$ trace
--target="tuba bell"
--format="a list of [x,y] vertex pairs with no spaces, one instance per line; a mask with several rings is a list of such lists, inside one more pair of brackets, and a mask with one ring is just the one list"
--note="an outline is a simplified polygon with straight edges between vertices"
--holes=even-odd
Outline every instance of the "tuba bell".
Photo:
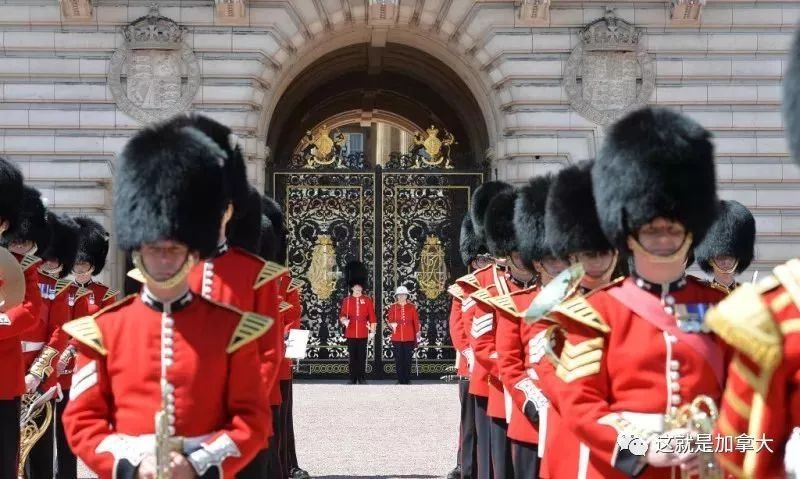
[[53,418],[53,406],[51,401],[56,395],[58,391],[58,385],[50,388],[47,392],[43,394],[38,392],[28,393],[23,395],[21,401],[20,430],[20,443],[18,473],[18,478],[24,478],[24,470],[27,459],[33,447],[36,443],[46,432]]

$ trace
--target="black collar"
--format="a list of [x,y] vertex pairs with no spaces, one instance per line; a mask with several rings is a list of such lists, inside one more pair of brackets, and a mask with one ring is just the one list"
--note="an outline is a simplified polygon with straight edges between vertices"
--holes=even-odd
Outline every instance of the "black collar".
[[228,252],[230,248],[228,242],[226,241],[219,245],[218,245],[214,253],[214,257],[219,257],[223,255],[227,252]]
[[721,283],[714,278],[711,283],[716,285],[720,288],[724,289],[729,292],[730,292],[736,289],[740,284],[740,283],[734,280],[732,284],[729,286],[727,286]]
[[153,297],[149,291],[144,287],[141,294],[141,301],[150,308],[159,312],[166,312],[171,314],[180,311],[189,305],[195,296],[188,290],[178,298],[170,302],[166,303],[160,301]]
[[523,289],[527,289],[536,284],[538,279],[537,275],[533,275],[529,281],[523,281],[516,278],[514,276],[509,270],[506,275],[508,280],[509,280],[519,287]]
[[644,290],[650,292],[663,298],[673,292],[681,289],[685,287],[687,283],[687,280],[685,274],[680,278],[670,283],[659,284],[650,282],[638,276],[634,270],[631,275],[635,285]]
[[86,283],[81,283],[76,280],[74,281],[76,285],[82,288],[85,288],[93,284],[93,279],[90,278]]

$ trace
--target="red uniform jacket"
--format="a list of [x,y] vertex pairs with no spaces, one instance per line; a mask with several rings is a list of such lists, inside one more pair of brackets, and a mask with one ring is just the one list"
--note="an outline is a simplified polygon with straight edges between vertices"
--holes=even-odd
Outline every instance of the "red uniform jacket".
[[22,395],[25,391],[24,378],[26,371],[20,344],[23,333],[36,326],[39,319],[42,302],[38,284],[38,267],[41,260],[35,256],[29,255],[23,256],[14,254],[24,270],[25,286],[25,294],[23,302],[19,305],[0,315],[0,359],[3,363],[4,378],[0,383],[0,400],[9,400]]
[[[488,286],[494,282],[494,277],[495,265],[492,264],[462,277],[457,280],[457,284],[464,290],[466,298],[462,303],[462,326],[467,333],[470,344],[470,350],[474,352],[474,348],[472,347],[471,334],[473,327],[473,323],[477,310],[477,302],[472,297],[473,293]],[[489,372],[479,362],[474,361],[473,368],[470,377],[469,393],[475,395],[489,398]]]
[[61,329],[63,324],[71,320],[71,311],[68,301],[68,291],[71,280],[61,279],[39,271],[39,288],[42,299],[42,305],[38,324],[22,334],[22,347],[26,370],[43,381],[39,388],[44,391],[55,385],[57,376],[55,372],[60,354],[67,345],[68,337]]
[[[588,478],[624,478],[640,472],[643,478],[671,477],[675,472],[669,468],[644,467],[643,458],[618,445],[618,435],[629,435],[647,440],[664,429],[664,415],[702,395],[707,395],[716,401],[720,399],[724,370],[724,357],[723,349],[714,334],[682,332],[678,329],[675,317],[665,312],[657,294],[637,287],[635,279],[629,278],[596,292],[586,299],[608,328],[608,334],[599,334],[597,329],[577,327],[562,349],[557,376],[568,385],[559,390],[559,404],[564,413],[562,421],[590,451],[585,465]],[[716,303],[725,295],[690,276],[668,292],[675,304]],[[636,312],[649,305],[655,305],[644,317]],[[650,321],[662,321],[658,327]]]
[[[188,278],[190,289],[208,299],[232,306],[244,312],[253,312],[279,322],[279,291],[280,277],[288,273],[286,268],[278,264],[269,262],[240,248],[224,248],[220,255],[197,264],[190,273]],[[260,337],[258,343],[262,361],[261,372],[265,387],[269,393],[271,405],[278,405],[281,401],[278,375],[283,356],[282,352],[284,347],[282,326],[279,325]]]
[[464,291],[458,284],[454,284],[447,290],[453,297],[451,303],[451,307],[449,319],[449,331],[452,343],[455,350],[458,376],[465,377],[469,377],[469,367],[468,363],[470,360],[467,356],[471,355],[474,360],[474,354],[469,346],[469,342],[465,331],[463,327],[462,314],[462,302],[464,298]]
[[339,317],[349,320],[345,330],[345,338],[352,339],[363,339],[368,337],[369,331],[369,326],[377,323],[373,301],[369,296],[361,295],[360,297],[348,296],[343,299],[340,310]]
[[397,302],[389,306],[387,313],[387,323],[391,324],[396,324],[396,328],[391,336],[391,341],[396,342],[416,342],[417,335],[420,331],[420,323],[418,313],[415,305],[408,303],[401,305]]
[[[152,454],[154,447],[155,414],[162,408],[161,369],[163,358],[173,358],[167,363],[166,378],[172,390],[174,436],[183,438],[182,450],[199,475],[214,467],[221,468],[220,477],[231,477],[252,459],[267,440],[269,417],[264,384],[253,380],[260,363],[255,340],[273,325],[271,319],[219,305],[189,293],[166,308],[143,294],[129,297],[91,317],[85,317],[68,323],[65,328],[79,343],[79,350],[70,398],[63,417],[65,431],[72,450],[101,478],[128,477],[146,454]],[[162,344],[162,337],[172,337],[172,342]]]
[[[733,445],[718,448],[717,457],[725,472],[736,478],[769,479],[787,477],[784,468],[784,457],[797,458],[800,453],[800,445],[793,439],[793,448],[786,447],[793,428],[800,426],[800,310],[800,296],[796,293],[800,283],[800,260],[794,259],[774,270],[773,275],[756,285],[746,284],[740,286],[714,310],[707,315],[707,322],[715,332],[736,350],[728,371],[728,379],[724,393],[716,432],[735,439]],[[736,437],[746,434],[755,440],[748,445],[742,445],[742,451],[736,451]]]
[[509,273],[495,268],[492,284],[472,294],[472,298],[477,301],[476,310],[471,328],[470,343],[474,351],[476,360],[488,373],[489,395],[487,413],[490,417],[506,419],[505,402],[505,396],[497,362],[496,339],[497,320],[495,305],[491,302],[492,298],[518,291],[522,288],[511,280]]
[[[304,283],[300,280],[291,278],[287,275],[281,278],[287,285],[283,301],[288,309],[283,312],[283,319],[282,317],[284,337],[287,337],[291,329],[299,329],[301,326],[302,310],[301,297],[301,290]],[[292,377],[292,359],[284,358],[282,363],[279,380],[290,380]]]

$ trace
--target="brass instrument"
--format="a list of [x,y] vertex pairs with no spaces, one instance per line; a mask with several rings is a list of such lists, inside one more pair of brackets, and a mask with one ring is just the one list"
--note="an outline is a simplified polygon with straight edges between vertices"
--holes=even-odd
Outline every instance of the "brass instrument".
[[20,264],[12,254],[5,248],[0,247],[0,313],[3,313],[17,306],[23,302],[25,293],[25,280],[23,270]]
[[529,324],[536,322],[545,317],[556,307],[573,294],[579,286],[584,274],[584,269],[580,263],[576,263],[563,271],[554,278],[538,293],[525,313],[524,320]]
[[[712,433],[719,414],[718,408],[713,399],[705,395],[699,395],[690,403],[675,409],[665,416],[665,428],[668,430],[680,428],[685,428],[692,432],[710,437]],[[700,460],[700,468],[698,472],[687,470],[681,471],[681,479],[688,479],[695,477],[702,479],[723,479],[723,472],[714,457],[713,449],[697,453]]]
[[172,361],[172,349],[171,344],[173,331],[171,327],[167,325],[171,318],[167,313],[162,313],[160,368],[161,407],[154,417],[155,425],[154,431],[155,441],[156,479],[172,479],[171,462],[171,453],[175,448],[176,441],[173,440],[174,405],[173,386],[167,381],[167,367]]
[[19,454],[18,477],[24,477],[24,470],[27,459],[33,447],[36,443],[46,432],[53,418],[53,407],[51,400],[56,395],[58,388],[53,386],[44,394],[37,392],[27,393],[22,396],[21,403],[20,426],[20,445]]

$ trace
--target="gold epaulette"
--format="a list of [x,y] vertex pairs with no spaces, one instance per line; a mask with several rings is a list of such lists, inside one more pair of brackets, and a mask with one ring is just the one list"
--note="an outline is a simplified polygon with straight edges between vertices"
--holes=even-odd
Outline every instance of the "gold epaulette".
[[108,353],[102,341],[102,336],[94,316],[87,316],[65,323],[62,328],[65,332],[75,339],[104,356]]
[[762,369],[773,370],[778,366],[782,358],[782,335],[773,317],[771,310],[764,300],[758,287],[750,283],[745,283],[740,286],[725,299],[707,313],[705,317],[705,324],[728,344],[751,359]]
[[120,291],[118,290],[113,289],[109,288],[105,294],[102,299],[102,303],[112,298],[116,298],[120,293]]
[[75,299],[77,299],[90,294],[92,293],[91,289],[81,286],[76,284],[77,288],[77,290],[75,294]]
[[137,268],[134,268],[127,272],[127,277],[133,279],[138,282],[142,283],[146,282],[145,278],[141,271]]
[[279,313],[283,313],[291,309],[293,306],[292,304],[285,301],[281,301],[279,308]]
[[490,285],[485,288],[478,289],[469,296],[476,301],[488,306],[492,306],[491,300],[493,296],[489,290],[495,288],[495,285]]
[[67,279],[58,279],[56,282],[54,296],[57,297],[62,293],[68,290],[68,288],[72,282],[71,280]]
[[521,318],[524,316],[524,312],[518,311],[516,305],[515,301],[513,299],[514,293],[512,293],[490,298],[489,303],[495,308],[507,313],[515,318]]
[[269,261],[265,261],[253,285],[253,289],[257,289],[259,288],[268,282],[278,277],[283,274],[288,272],[288,270],[285,266]]
[[305,281],[296,278],[292,278],[289,287],[287,288],[287,292],[296,291],[294,290],[299,290],[305,285]]
[[553,311],[559,313],[563,316],[603,333],[608,333],[610,328],[600,315],[589,303],[583,295],[574,295],[555,307]]
[[258,338],[267,332],[274,323],[273,319],[268,317],[249,312],[244,312],[232,336],[228,346],[225,351],[230,354],[236,351],[243,346]]
[[42,260],[38,257],[30,254],[26,254],[20,261],[21,268],[26,271],[32,266],[40,262]]
[[448,289],[448,293],[450,294],[455,298],[459,300],[464,300],[464,293],[463,289],[460,285],[456,284],[452,284]]

